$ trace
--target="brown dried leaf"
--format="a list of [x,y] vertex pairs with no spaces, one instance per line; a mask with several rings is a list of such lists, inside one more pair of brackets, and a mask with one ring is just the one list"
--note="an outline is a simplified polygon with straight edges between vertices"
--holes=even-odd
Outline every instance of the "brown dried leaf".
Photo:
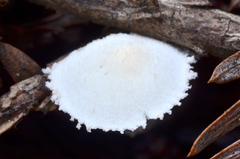
[[240,140],[237,141],[221,151],[212,157],[211,159],[239,159],[240,157]]
[[0,59],[3,64],[5,68],[8,72],[11,77],[14,81],[16,83],[33,76],[37,74],[41,74],[41,67],[32,59],[24,53],[16,48],[8,44],[0,42]]
[[215,69],[208,83],[216,83],[221,84],[229,82],[237,79],[240,78],[240,51],[229,57],[219,64]]
[[237,102],[231,107],[226,111],[212,123],[201,133],[195,141],[187,157],[190,157],[195,155],[202,151],[203,149],[213,142],[219,138],[223,136],[230,131],[240,125],[240,100]]

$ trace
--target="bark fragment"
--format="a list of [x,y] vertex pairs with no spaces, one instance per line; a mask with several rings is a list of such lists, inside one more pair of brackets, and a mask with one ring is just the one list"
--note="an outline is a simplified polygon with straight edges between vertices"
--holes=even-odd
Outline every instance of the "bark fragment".
[[50,95],[50,91],[45,85],[46,78],[44,76],[40,75],[35,75],[37,76],[32,77],[14,85],[10,88],[10,92],[7,93],[0,97],[0,134],[11,128],[14,124],[18,122],[23,116],[27,115],[30,110],[36,109],[40,102],[46,97]]
[[46,114],[50,111],[52,111],[58,108],[58,106],[56,105],[50,100],[51,96],[47,96],[49,97],[46,97],[36,109],[36,111],[40,111],[44,113],[45,114]]

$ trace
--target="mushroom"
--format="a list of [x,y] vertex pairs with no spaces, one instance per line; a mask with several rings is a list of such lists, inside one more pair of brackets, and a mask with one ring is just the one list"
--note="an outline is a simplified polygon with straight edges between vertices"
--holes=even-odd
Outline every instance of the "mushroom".
[[167,44],[154,39],[134,34],[126,34],[120,33],[118,34],[112,34],[104,38],[93,41],[84,47],[74,51],[60,62],[53,64],[52,68],[43,69],[44,74],[48,74],[49,82],[46,82],[46,86],[52,90],[52,95],[51,100],[59,105],[59,109],[69,114],[72,120],[76,119],[78,123],[77,127],[80,128],[81,124],[85,124],[89,132],[93,129],[101,129],[105,131],[118,131],[122,133],[126,130],[133,131],[140,127],[145,128],[148,119],[162,119],[165,113],[171,114],[171,107],[181,104],[180,100],[184,98],[189,94],[185,92],[190,88],[189,80],[196,78],[197,74],[191,70],[192,66],[190,64],[195,62],[194,56],[190,57],[171,46]]

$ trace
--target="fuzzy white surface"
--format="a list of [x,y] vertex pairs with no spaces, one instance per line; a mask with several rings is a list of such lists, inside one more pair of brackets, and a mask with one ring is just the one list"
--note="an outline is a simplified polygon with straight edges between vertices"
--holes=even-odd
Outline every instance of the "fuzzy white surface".
[[186,91],[190,88],[189,81],[198,75],[191,70],[191,63],[195,62],[194,57],[189,57],[171,46],[160,41],[138,35],[121,34],[113,34],[101,39],[93,41],[84,47],[74,51],[67,57],[58,63],[55,63],[51,69],[47,68],[42,71],[50,76],[47,77],[51,80],[45,84],[53,91],[52,100],[59,105],[59,109],[67,113],[79,122],[78,127],[82,124],[86,125],[88,131],[99,128],[105,131],[119,131],[122,133],[127,129],[133,131],[139,127],[146,128],[146,119],[162,119],[165,113],[171,113],[171,108],[175,105],[181,105],[179,101],[187,96]]

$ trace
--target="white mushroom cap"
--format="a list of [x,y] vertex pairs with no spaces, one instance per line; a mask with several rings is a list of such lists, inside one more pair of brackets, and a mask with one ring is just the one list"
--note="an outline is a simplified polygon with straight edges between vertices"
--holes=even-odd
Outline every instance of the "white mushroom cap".
[[79,123],[77,127],[81,124],[85,124],[89,132],[92,129],[101,129],[105,131],[119,131],[122,133],[127,129],[133,131],[139,127],[146,128],[146,119],[162,119],[165,113],[171,113],[171,108],[175,105],[181,105],[180,100],[187,96],[186,91],[190,88],[189,84],[189,80],[193,79],[198,75],[191,70],[191,63],[195,62],[194,57],[189,57],[171,46],[157,40],[137,35],[120,33],[110,35],[102,39],[93,41],[84,47],[74,51],[67,57],[63,60],[53,65],[51,69],[49,68],[44,69],[43,72],[49,75],[50,82],[45,83],[51,89],[53,94],[51,99],[59,105],[59,109],[69,114],[72,119],[76,119]]

